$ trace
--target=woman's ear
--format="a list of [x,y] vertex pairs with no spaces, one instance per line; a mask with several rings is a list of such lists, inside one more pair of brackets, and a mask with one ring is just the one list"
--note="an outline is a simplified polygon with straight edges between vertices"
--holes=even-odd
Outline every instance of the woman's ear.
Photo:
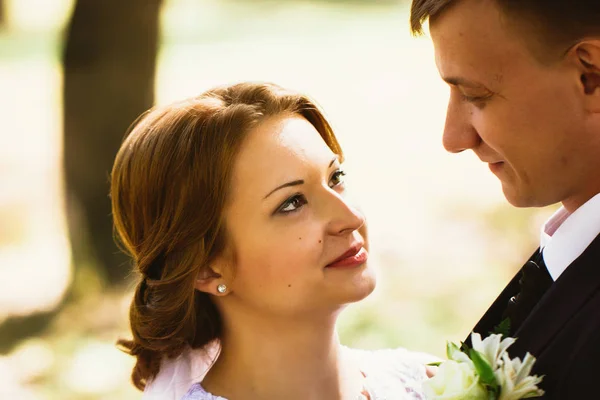
[[578,68],[580,69],[580,78],[582,94],[585,96],[584,99],[588,111],[596,113],[600,113],[600,40],[587,40],[581,42],[574,47],[574,54],[577,59]]
[[223,260],[217,260],[211,264],[213,265],[202,268],[198,275],[194,286],[196,290],[217,296],[223,296],[229,293],[228,283],[222,274],[224,270]]

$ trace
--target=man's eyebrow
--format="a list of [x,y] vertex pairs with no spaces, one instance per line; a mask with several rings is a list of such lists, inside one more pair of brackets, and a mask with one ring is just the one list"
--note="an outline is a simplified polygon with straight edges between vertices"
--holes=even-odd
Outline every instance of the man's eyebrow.
[[[272,194],[277,191],[284,188],[289,187],[301,185],[305,183],[304,180],[296,180],[284,184],[279,186],[270,192],[265,196],[263,200],[267,198]],[[328,168],[329,168],[340,158],[337,154],[331,161],[329,164]]]
[[485,88],[485,86],[484,85],[467,79],[461,77],[457,77],[451,76],[449,77],[443,77],[442,79],[449,84],[455,86],[462,86],[472,88]]
[[269,197],[270,195],[279,190],[287,187],[296,186],[304,184],[304,180],[294,180],[296,181],[292,181],[279,186],[266,195],[263,200]]

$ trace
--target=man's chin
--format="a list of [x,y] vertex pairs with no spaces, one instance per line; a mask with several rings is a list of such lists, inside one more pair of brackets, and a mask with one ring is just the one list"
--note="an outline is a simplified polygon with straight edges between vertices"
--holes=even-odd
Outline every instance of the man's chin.
[[503,183],[502,186],[504,195],[507,201],[513,206],[519,208],[545,207],[551,205],[555,204],[560,201],[556,201],[545,199],[541,196],[537,196],[533,193],[528,192],[524,190],[519,190],[513,186],[510,186]]
[[531,201],[531,196],[524,195],[523,191],[516,187],[505,182],[501,182],[502,184],[502,190],[505,197],[508,202],[513,206],[519,208],[526,208],[534,206]]

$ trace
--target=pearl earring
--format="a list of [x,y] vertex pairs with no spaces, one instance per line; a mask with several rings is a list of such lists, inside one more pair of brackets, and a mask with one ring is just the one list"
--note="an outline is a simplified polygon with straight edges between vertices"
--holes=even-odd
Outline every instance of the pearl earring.
[[227,288],[228,287],[224,284],[219,284],[217,287],[217,291],[222,294],[226,292]]

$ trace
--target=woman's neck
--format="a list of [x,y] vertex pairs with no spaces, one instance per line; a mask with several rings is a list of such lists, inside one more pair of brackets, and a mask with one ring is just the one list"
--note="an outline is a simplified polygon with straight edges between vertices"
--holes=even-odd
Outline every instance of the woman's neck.
[[226,327],[220,356],[202,383],[204,388],[213,394],[222,396],[230,400],[242,399],[247,400],[273,398],[294,400],[349,399],[355,400],[361,392],[363,376],[357,364],[349,359],[348,354],[342,351],[335,329],[335,316],[318,321],[314,318],[305,320],[299,318],[278,320],[245,316],[244,320]]

